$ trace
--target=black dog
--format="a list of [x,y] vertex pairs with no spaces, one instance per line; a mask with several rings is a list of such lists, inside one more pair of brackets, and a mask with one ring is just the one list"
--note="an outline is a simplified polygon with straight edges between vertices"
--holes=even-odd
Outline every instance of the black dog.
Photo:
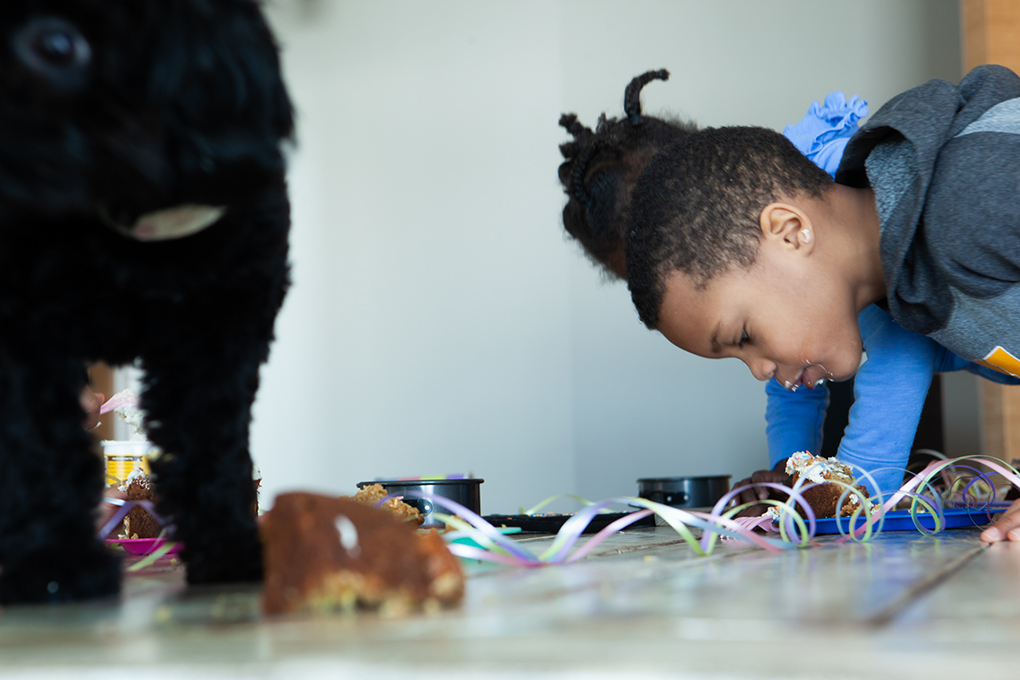
[[119,560],[94,538],[94,519],[103,484],[102,464],[83,422],[79,401],[85,361],[104,360],[117,366],[140,358],[145,374],[142,398],[151,440],[166,453],[153,463],[162,514],[174,521],[190,583],[259,580],[262,572],[248,444],[250,411],[288,281],[287,243],[289,212],[282,145],[293,134],[292,108],[280,76],[277,47],[254,0],[4,0],[0,5],[0,565],[0,602],[55,602],[113,594],[120,588]]

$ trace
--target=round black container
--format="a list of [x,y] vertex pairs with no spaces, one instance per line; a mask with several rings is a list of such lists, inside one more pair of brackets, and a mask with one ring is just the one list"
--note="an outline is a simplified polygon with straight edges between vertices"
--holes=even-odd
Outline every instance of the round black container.
[[423,527],[442,527],[443,523],[433,517],[434,513],[456,514],[456,512],[437,506],[431,501],[420,496],[424,494],[445,497],[458,503],[480,515],[480,485],[485,479],[466,479],[404,480],[378,480],[357,483],[359,488],[378,483],[383,486],[389,495],[402,496],[404,502],[417,508],[424,518]]
[[718,476],[699,476],[638,479],[639,496],[662,504],[680,508],[690,508],[711,507],[729,491],[731,475],[720,475]]

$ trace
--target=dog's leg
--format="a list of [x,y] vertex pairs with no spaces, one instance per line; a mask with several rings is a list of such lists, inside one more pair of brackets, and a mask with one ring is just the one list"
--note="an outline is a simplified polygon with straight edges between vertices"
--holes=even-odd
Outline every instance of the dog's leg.
[[72,359],[33,355],[0,347],[0,563],[0,600],[1,604],[70,601],[117,594],[120,584],[120,560],[95,537],[94,517],[103,487],[102,461],[92,448],[92,436],[81,427],[84,415],[78,399],[83,383],[82,363]]
[[255,495],[248,445],[250,413],[258,382],[258,369],[268,347],[268,339],[232,338],[181,339],[181,346],[191,350],[171,353],[152,352],[143,357],[147,384],[142,396],[142,406],[147,412],[150,439],[165,452],[152,462],[160,512],[173,519],[179,540],[183,543],[182,557],[187,565],[187,580],[191,584],[262,580],[261,550],[254,511]]

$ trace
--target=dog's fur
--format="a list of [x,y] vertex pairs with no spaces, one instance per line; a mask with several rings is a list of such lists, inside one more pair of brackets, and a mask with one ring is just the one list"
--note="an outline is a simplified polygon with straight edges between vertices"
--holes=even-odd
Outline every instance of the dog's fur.
[[[94,538],[94,520],[103,485],[102,464],[91,435],[83,430],[79,394],[84,384],[84,361],[102,360],[118,366],[140,358],[145,374],[142,398],[151,440],[166,453],[153,463],[161,513],[174,521],[190,584],[260,579],[262,573],[248,442],[250,410],[288,281],[287,244],[289,213],[282,146],[293,134],[292,108],[280,76],[277,47],[254,0],[4,0],[0,5],[0,565],[0,602],[54,602],[109,595],[120,589],[119,560]],[[226,207],[225,215],[205,230],[174,240],[140,241],[119,232],[145,213],[191,204]]]

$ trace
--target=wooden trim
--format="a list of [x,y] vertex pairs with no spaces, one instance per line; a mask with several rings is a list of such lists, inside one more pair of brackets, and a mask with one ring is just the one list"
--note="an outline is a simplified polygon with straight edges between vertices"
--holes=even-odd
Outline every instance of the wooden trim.
[[963,38],[964,71],[967,72],[977,65],[991,63],[1000,64],[1020,73],[1020,3],[1016,0],[961,0],[961,19]]
[[[90,365],[88,370],[90,382],[90,387],[93,391],[103,394],[107,400],[114,394],[113,370],[103,362]],[[92,431],[98,440],[109,440],[114,439],[113,414],[101,418],[101,424]]]
[[[1020,74],[1020,0],[961,0],[961,27],[965,73],[978,65],[990,63],[1001,64]],[[982,450],[984,454],[1008,461],[1020,458],[1020,386],[1005,386],[982,380],[981,393],[982,423]]]
[[986,60],[988,52],[986,39],[987,35],[987,0],[961,0],[961,18],[963,69],[964,73],[969,72],[974,66],[988,62]]

